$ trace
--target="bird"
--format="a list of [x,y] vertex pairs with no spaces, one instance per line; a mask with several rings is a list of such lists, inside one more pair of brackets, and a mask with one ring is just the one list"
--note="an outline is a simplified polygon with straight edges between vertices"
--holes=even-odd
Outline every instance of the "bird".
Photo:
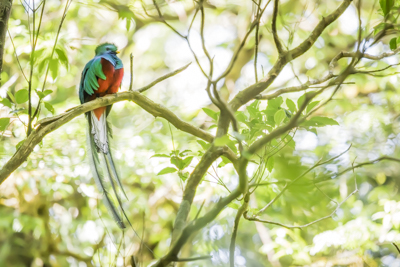
[[[87,125],[86,139],[87,145],[87,154],[89,158],[90,169],[98,189],[102,195],[103,201],[108,211],[121,229],[126,227],[122,217],[124,217],[129,221],[122,206],[122,201],[120,197],[120,191],[127,198],[119,176],[116,170],[113,158],[111,153],[109,141],[112,137],[111,125],[107,122],[107,117],[111,111],[112,105],[104,107],[100,107],[86,113]],[[82,72],[79,90],[79,97],[81,104],[88,102],[107,95],[117,93],[121,85],[124,73],[123,63],[117,55],[119,52],[117,46],[111,43],[103,43],[96,47],[94,58],[87,63]],[[115,206],[117,201],[119,208]]]

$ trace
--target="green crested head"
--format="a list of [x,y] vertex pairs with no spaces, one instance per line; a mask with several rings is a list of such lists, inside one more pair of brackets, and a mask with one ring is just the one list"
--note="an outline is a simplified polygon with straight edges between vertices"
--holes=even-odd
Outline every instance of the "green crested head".
[[111,43],[104,43],[96,47],[95,52],[97,57],[98,56],[104,54],[118,54],[119,52],[117,46]]

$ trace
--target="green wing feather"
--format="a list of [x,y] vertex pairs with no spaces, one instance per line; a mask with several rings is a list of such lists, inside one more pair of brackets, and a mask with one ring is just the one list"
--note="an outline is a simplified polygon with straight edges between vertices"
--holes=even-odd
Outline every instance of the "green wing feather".
[[88,93],[86,94],[91,95],[99,88],[98,80],[96,79],[100,78],[106,81],[106,77],[102,70],[102,66],[101,61],[102,57],[99,56],[94,58],[86,64],[86,65],[82,73],[82,76],[80,86],[79,95],[81,103],[84,103],[84,93]]

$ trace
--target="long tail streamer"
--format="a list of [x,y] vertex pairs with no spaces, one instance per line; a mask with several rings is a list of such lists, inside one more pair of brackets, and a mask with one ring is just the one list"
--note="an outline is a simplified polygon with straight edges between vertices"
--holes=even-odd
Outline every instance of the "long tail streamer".
[[[127,228],[126,227],[123,221],[123,216],[130,223],[124,211],[118,190],[120,190],[127,199],[127,197],[117,173],[109,147],[108,136],[108,128],[104,113],[99,121],[92,112],[87,114],[88,125],[87,134],[87,142],[89,161],[91,170],[98,189],[103,195],[103,201],[108,211],[121,229]],[[111,186],[115,198],[119,206],[119,208],[115,206],[113,199],[108,190]]]

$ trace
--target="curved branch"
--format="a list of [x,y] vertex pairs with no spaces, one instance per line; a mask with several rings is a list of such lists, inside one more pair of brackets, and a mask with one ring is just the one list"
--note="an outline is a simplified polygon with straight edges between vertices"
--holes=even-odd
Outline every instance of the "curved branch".
[[344,0],[342,4],[333,12],[329,15],[321,20],[309,36],[305,41],[295,48],[289,51],[282,53],[272,68],[265,77],[258,82],[248,87],[237,94],[232,100],[229,105],[234,112],[240,107],[245,104],[259,94],[269,87],[282,70],[287,63],[300,56],[309,50],[313,45],[317,39],[328,26],[341,16],[346,9],[351,4],[352,0]]
[[[167,108],[154,102],[145,96],[140,94],[139,91],[143,91],[151,87],[147,86],[136,91],[130,92],[123,92],[103,97],[76,107],[62,114],[39,121],[36,125],[38,126],[15,153],[8,162],[4,165],[0,171],[0,184],[27,159],[32,152],[34,148],[46,135],[62,126],[74,118],[82,114],[99,107],[106,106],[122,101],[132,101],[151,114],[156,117],[161,117],[167,120],[176,127],[176,128],[200,138],[208,142],[213,142],[214,136],[207,132],[188,123],[183,121]],[[165,79],[173,75],[167,74]],[[232,155],[229,151],[225,154],[232,156]],[[161,81],[161,78],[160,78],[155,81]],[[155,84],[153,81],[152,86]]]
[[282,46],[281,42],[280,42],[278,34],[277,35],[276,23],[278,12],[278,4],[279,0],[275,0],[274,3],[273,15],[272,22],[272,32],[274,41],[279,54],[281,54],[284,52]]

